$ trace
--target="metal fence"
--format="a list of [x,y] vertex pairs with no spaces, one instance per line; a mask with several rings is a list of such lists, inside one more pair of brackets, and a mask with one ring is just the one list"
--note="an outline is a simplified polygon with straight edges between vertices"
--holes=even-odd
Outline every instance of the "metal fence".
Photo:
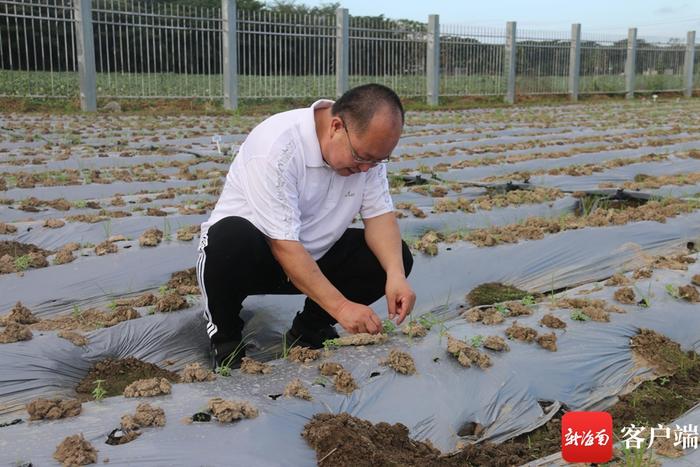
[[334,16],[279,14],[266,11],[236,11],[235,0],[222,0],[222,8],[204,8],[131,0],[0,0],[0,96],[69,98],[82,97],[83,107],[94,108],[96,99],[133,98],[196,98],[223,99],[226,106],[235,108],[238,98],[304,98],[336,95],[351,86],[376,81],[394,88],[403,97],[428,97],[429,103],[437,103],[437,96],[504,96],[511,103],[517,95],[548,94],[577,94],[682,91],[687,95],[700,86],[700,47],[695,47],[695,36],[667,41],[629,36],[582,35],[576,24],[570,32],[517,31],[514,22],[504,28],[481,28],[451,24],[440,26],[436,15],[428,23],[380,18],[353,17],[343,8]]

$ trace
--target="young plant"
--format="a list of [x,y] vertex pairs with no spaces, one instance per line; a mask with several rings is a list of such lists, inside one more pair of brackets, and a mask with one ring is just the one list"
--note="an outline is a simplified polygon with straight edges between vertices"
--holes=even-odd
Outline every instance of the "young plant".
[[471,338],[471,343],[472,347],[477,348],[481,347],[482,343],[483,343],[484,337],[481,335],[476,335]]
[[394,322],[392,320],[388,319],[384,319],[382,322],[382,332],[385,334],[392,334],[396,330],[396,326]]
[[111,236],[112,231],[111,224],[111,219],[108,219],[108,220],[102,223],[103,230],[105,234],[105,239],[109,239]]
[[102,401],[107,394],[107,391],[100,385],[106,381],[101,379],[100,379],[93,381],[94,386],[96,387],[93,389],[91,394],[95,401]]
[[24,271],[28,269],[31,263],[30,256],[28,255],[21,255],[23,256],[16,257],[14,262],[15,268],[19,271]]
[[532,306],[536,305],[536,301],[533,295],[526,295],[521,301],[522,304],[526,306]]
[[338,339],[328,339],[323,342],[324,350],[328,352],[339,347],[340,347],[340,345]]
[[672,284],[665,284],[665,289],[668,294],[675,299],[681,299],[680,294],[678,289],[679,288]]
[[238,358],[241,353],[244,352],[246,346],[249,341],[249,338],[254,334],[250,333],[243,337],[241,341],[234,349],[229,356],[226,357],[219,366],[216,367],[215,372],[216,373],[224,377],[230,376],[233,364],[239,360]]
[[[283,336],[282,349],[282,354],[281,358],[286,359],[288,356],[291,349],[297,342],[300,338],[301,336],[299,337],[294,341],[288,344],[287,341],[286,336],[286,332]],[[324,344],[325,346],[325,341]]]
[[584,313],[583,312],[583,311],[579,309],[576,309],[572,311],[570,315],[571,319],[579,321],[589,321],[590,317]]
[[163,234],[163,240],[168,242],[172,240],[172,228],[168,219],[164,217]]
[[495,308],[499,313],[505,317],[506,317],[509,315],[509,311],[507,307],[503,304],[497,304],[496,303]]

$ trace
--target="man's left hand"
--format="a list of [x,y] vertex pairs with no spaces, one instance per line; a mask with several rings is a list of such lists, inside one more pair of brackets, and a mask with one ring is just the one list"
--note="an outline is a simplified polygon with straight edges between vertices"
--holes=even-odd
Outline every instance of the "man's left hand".
[[396,324],[401,324],[405,318],[412,310],[416,300],[415,293],[404,276],[388,276],[385,289],[388,308],[388,313],[389,319],[393,320],[396,318]]

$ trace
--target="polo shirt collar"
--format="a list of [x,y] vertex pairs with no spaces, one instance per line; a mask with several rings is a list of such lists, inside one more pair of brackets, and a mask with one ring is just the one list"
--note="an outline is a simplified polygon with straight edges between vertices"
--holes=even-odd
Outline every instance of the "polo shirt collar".
[[314,114],[314,109],[330,107],[335,101],[324,99],[320,99],[313,103],[307,110],[307,115],[300,126],[300,131],[302,136],[302,140],[305,148],[305,165],[308,167],[328,167],[322,157],[321,151],[316,132]]

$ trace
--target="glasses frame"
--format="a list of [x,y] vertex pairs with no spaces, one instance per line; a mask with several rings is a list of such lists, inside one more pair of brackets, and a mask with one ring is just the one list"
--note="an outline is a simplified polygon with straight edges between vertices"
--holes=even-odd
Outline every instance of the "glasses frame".
[[349,132],[346,124],[343,118],[339,117],[340,120],[343,125],[343,127],[350,150],[351,157],[355,162],[372,166],[376,166],[382,164],[386,164],[389,162],[391,155],[381,160],[377,160],[367,159],[360,157],[357,152],[353,146],[349,137]]

